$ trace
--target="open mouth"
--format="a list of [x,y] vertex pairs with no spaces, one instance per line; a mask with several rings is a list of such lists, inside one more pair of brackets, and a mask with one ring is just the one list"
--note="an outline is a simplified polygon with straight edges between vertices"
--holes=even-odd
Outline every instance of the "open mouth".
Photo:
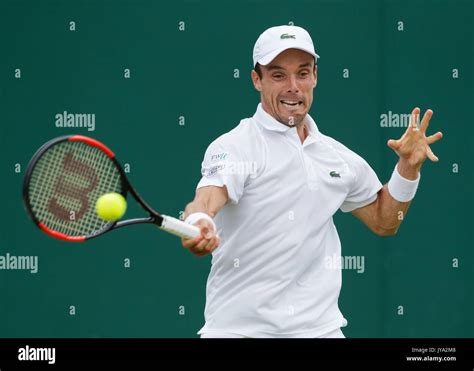
[[302,101],[294,100],[280,100],[280,103],[288,107],[294,107],[302,105],[303,102]]

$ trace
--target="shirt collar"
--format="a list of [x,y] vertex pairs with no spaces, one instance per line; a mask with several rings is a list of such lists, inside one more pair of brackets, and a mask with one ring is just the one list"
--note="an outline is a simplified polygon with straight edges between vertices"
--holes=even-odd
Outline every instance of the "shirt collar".
[[[296,128],[291,128],[283,124],[278,121],[264,110],[261,103],[259,103],[256,111],[253,118],[256,121],[264,128],[271,131],[281,132],[285,133]],[[307,135],[316,141],[320,140],[320,133],[318,128],[315,122],[309,114],[307,114],[306,119],[309,135]]]

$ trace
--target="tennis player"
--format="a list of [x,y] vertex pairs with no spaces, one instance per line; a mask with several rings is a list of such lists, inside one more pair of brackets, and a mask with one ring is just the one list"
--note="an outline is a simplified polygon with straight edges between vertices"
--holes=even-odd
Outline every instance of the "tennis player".
[[345,337],[340,329],[348,324],[338,307],[342,276],[340,266],[328,264],[327,257],[341,256],[341,247],[333,216],[338,209],[353,214],[379,236],[395,235],[414,197],[420,178],[420,170],[424,160],[439,161],[430,148],[431,144],[442,138],[442,132],[426,137],[426,131],[433,111],[427,110],[418,126],[419,108],[412,110],[410,123],[402,137],[387,143],[400,157],[387,184],[382,185],[374,171],[364,159],[334,139],[322,133],[309,113],[313,100],[313,91],[317,83],[317,55],[311,38],[306,30],[295,26],[279,26],[268,29],[259,36],[253,51],[254,69],[251,74],[254,86],[260,93],[261,100],[253,116],[243,120],[232,130],[213,141],[206,151],[202,165],[202,178],[197,186],[195,199],[185,207],[185,221],[200,227],[202,235],[192,240],[182,240],[183,246],[200,257],[212,252],[212,266],[208,279],[206,293],[205,326],[197,333],[204,337],[340,337]]

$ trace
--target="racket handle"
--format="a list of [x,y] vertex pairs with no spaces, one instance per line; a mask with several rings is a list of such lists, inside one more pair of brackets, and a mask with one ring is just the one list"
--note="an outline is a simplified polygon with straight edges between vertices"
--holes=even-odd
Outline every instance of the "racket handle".
[[200,235],[201,233],[199,228],[195,226],[186,223],[176,218],[164,215],[160,215],[163,217],[162,225],[159,227],[168,232],[176,235],[180,237],[189,239],[194,238]]

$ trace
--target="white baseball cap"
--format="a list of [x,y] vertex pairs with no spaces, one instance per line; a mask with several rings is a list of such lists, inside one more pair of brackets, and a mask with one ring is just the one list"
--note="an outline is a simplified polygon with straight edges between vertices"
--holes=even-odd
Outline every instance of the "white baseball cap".
[[302,50],[314,56],[315,60],[320,57],[315,52],[313,42],[308,32],[303,28],[296,26],[283,25],[269,28],[260,35],[255,44],[253,52],[253,56],[254,68],[258,62],[261,65],[267,65],[276,57],[285,50],[293,48]]

